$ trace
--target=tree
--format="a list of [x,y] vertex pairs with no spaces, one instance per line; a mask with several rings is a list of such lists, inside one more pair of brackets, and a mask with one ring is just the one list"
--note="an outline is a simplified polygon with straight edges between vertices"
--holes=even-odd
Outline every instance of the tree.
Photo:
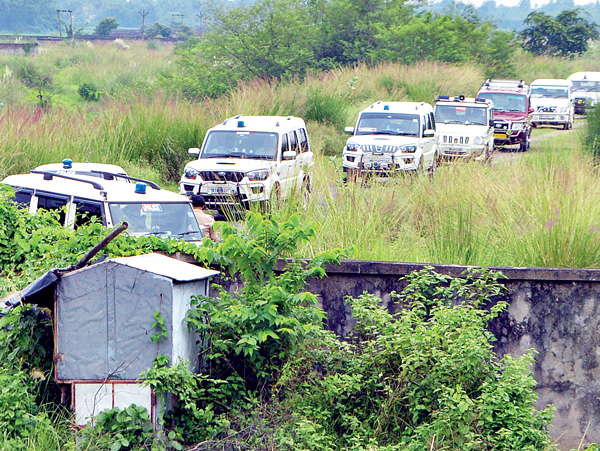
[[94,33],[99,36],[109,36],[111,30],[118,28],[119,25],[114,17],[108,17],[100,20],[99,24],[96,27]]
[[562,11],[554,18],[542,12],[535,11],[530,13],[524,22],[525,27],[519,34],[524,49],[536,55],[545,54],[559,56],[579,55],[587,51],[589,41],[599,38],[598,25],[579,16],[582,10],[578,9]]
[[168,27],[157,22],[155,22],[148,27],[145,34],[147,38],[171,38],[171,29]]

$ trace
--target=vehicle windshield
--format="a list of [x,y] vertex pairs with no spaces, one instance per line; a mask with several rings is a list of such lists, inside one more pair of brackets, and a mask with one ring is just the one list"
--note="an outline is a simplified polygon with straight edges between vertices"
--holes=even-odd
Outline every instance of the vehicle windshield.
[[419,115],[392,113],[363,113],[360,117],[357,127],[356,135],[369,135],[378,134],[393,135],[414,136],[418,137],[420,133]]
[[492,93],[486,92],[484,93],[478,93],[479,98],[492,100],[494,107],[494,111],[503,112],[510,112],[527,113],[527,100],[525,95],[506,93]]
[[278,133],[243,131],[212,131],[208,135],[199,158],[201,159],[214,158],[234,158],[274,160],[277,156]]
[[600,81],[591,81],[585,80],[577,81],[573,80],[573,88],[575,91],[594,92],[600,92]]
[[531,86],[530,98],[568,98],[568,87],[552,86]]
[[134,236],[147,235],[152,235],[183,239],[190,241],[198,241],[202,239],[203,235],[190,204],[185,202],[179,203],[110,203],[109,208],[111,216],[115,225],[123,221],[128,223],[127,233]]
[[482,107],[459,105],[453,105],[437,104],[435,108],[435,119],[437,123],[475,125],[488,125],[487,113],[487,109]]

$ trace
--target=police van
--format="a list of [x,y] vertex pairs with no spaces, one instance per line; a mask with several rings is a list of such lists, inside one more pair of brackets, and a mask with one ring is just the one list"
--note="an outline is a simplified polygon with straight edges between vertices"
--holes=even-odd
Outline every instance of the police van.
[[90,163],[88,174],[76,172],[83,169],[75,162],[72,167],[61,168],[57,165],[36,168],[27,174],[12,175],[5,178],[0,183],[11,186],[15,190],[13,201],[23,208],[27,208],[32,215],[39,209],[52,210],[57,211],[61,224],[68,227],[77,227],[95,218],[106,227],[112,227],[124,221],[128,223],[127,233],[134,236],[153,235],[191,241],[202,241],[204,231],[199,226],[188,198],[161,188],[153,182],[128,176],[122,171],[112,172],[101,170],[108,168]]
[[237,115],[226,120],[208,130],[201,148],[190,148],[189,153],[197,157],[185,166],[179,185],[179,192],[186,195],[199,194],[204,197],[207,208],[216,210],[224,214],[237,214],[256,206],[267,206],[300,191],[306,195],[310,190],[310,171],[314,164],[305,123],[302,119],[291,116],[249,116]]

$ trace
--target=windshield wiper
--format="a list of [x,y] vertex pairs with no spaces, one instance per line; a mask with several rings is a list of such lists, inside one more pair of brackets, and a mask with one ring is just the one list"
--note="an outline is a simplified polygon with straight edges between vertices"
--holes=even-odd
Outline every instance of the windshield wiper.
[[161,235],[168,234],[168,232],[162,231],[153,231],[146,233],[149,235]]
[[192,234],[199,234],[203,233],[199,230],[194,230],[196,231],[188,231],[175,234],[177,236],[184,236]]
[[444,124],[462,124],[464,123],[458,120],[447,120],[449,121],[444,121]]

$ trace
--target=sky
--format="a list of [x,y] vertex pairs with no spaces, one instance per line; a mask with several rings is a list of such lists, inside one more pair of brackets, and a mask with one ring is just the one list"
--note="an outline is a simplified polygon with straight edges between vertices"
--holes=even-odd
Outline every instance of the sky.
[[[496,4],[500,4],[508,6],[515,6],[519,4],[521,0],[495,0]],[[531,0],[532,7],[537,7],[547,3],[551,0]],[[574,0],[575,5],[584,5],[590,3],[595,3],[597,0]],[[461,0],[465,3],[470,3],[476,6],[480,6],[485,0]]]

